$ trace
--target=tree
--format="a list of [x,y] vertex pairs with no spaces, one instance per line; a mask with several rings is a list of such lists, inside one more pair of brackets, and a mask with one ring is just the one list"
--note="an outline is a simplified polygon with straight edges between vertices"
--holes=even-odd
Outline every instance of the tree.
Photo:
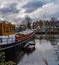
[[27,15],[25,19],[27,23],[27,28],[30,29],[31,29],[31,23],[32,19],[29,17]]

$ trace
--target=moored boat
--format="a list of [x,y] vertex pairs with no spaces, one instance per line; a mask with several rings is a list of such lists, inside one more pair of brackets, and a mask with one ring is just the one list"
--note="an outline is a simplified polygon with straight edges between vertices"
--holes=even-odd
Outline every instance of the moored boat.
[[[15,25],[14,25],[10,23],[0,23],[0,51],[3,50],[4,50],[18,46],[22,46],[26,45],[26,42],[30,41],[33,37],[34,39],[34,35],[33,31],[32,31],[28,33],[25,32],[26,34],[17,33],[16,35],[15,29]],[[24,33],[24,32],[23,31],[23,33]]]
[[17,41],[21,41],[25,40],[31,36],[31,35],[35,33],[32,32],[31,33],[25,34],[20,33],[16,34],[16,39]]

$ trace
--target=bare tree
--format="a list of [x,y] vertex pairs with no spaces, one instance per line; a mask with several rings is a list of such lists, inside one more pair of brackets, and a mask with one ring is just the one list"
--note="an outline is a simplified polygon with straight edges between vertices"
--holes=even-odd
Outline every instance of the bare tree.
[[25,20],[27,21],[27,28],[30,29],[31,29],[31,23],[32,19],[30,17],[26,16]]

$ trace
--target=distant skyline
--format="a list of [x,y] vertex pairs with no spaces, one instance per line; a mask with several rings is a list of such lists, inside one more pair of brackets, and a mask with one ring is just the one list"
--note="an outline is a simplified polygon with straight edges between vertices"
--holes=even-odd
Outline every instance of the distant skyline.
[[52,17],[57,17],[55,18],[59,19],[59,0],[0,0],[0,19],[5,20],[6,20],[14,22],[18,22],[24,17],[28,15],[30,17],[34,20],[41,19],[50,19]]

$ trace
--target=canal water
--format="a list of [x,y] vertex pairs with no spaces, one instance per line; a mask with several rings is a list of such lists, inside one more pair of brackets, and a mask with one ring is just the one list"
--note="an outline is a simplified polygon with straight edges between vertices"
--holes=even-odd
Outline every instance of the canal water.
[[[25,54],[21,60],[19,61],[18,65],[59,65],[59,55],[57,54],[59,54],[59,50],[57,44],[59,43],[58,39],[56,40],[57,39],[53,40],[52,39],[50,40],[43,39],[41,40],[37,39],[35,40],[36,44],[35,48],[36,48],[32,53],[28,52],[30,53],[25,53]],[[58,52],[58,53],[56,53],[56,49]],[[55,46],[55,44],[56,44],[56,45]]]
[[[16,54],[18,55],[14,55],[14,54],[11,56],[9,56],[9,58],[6,59],[8,60],[10,58],[10,61],[12,61],[16,62],[16,65],[59,65],[59,39],[44,39],[38,40],[40,39],[35,39],[35,44],[36,42],[35,49],[36,50],[29,51],[25,51],[23,48],[22,51],[16,51]],[[10,53],[9,55],[11,54],[11,50]]]

